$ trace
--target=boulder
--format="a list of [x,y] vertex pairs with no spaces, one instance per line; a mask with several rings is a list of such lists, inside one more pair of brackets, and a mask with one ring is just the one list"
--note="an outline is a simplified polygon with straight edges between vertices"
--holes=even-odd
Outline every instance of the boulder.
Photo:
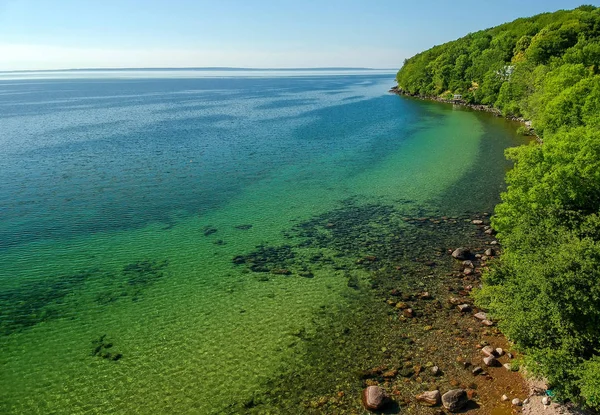
[[470,254],[470,250],[468,248],[460,247],[459,247],[452,252],[452,257],[459,260],[466,260]]
[[420,403],[427,406],[434,406],[439,405],[439,404],[441,400],[441,395],[439,391],[435,390],[436,391],[431,391],[425,392],[421,394],[416,397],[416,400]]
[[463,389],[456,389],[446,392],[442,397],[442,401],[444,408],[452,412],[458,411],[464,408],[468,401],[467,392]]
[[369,386],[363,390],[362,397],[362,402],[366,409],[375,411],[383,409],[387,405],[389,398],[383,388],[376,386]]

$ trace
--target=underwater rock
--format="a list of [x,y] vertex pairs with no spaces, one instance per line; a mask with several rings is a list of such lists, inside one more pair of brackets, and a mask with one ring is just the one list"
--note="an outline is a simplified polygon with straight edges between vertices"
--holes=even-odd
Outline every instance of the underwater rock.
[[106,339],[107,334],[103,334],[99,339],[92,341],[93,348],[91,355],[102,358],[108,360],[116,361],[120,360],[123,356],[123,354],[118,352],[112,352],[108,350],[113,347],[113,343]]
[[466,260],[470,254],[470,250],[468,248],[460,247],[459,247],[452,252],[452,257],[459,260]]
[[366,409],[374,411],[383,409],[387,404],[389,402],[389,398],[386,393],[381,387],[377,386],[369,386],[363,390],[362,395],[362,402]]
[[441,400],[441,395],[438,389],[434,391],[428,391],[416,396],[416,400],[421,403],[427,406],[434,406],[439,405],[439,404]]
[[253,225],[249,224],[242,224],[244,225],[240,225],[234,226],[235,229],[242,230],[247,230],[251,229]]
[[217,229],[212,226],[208,225],[208,226],[203,227],[202,231],[203,231],[204,236],[208,236],[213,234],[217,232]]
[[287,269],[274,269],[270,271],[272,272],[270,273],[277,275],[290,275],[293,273]]

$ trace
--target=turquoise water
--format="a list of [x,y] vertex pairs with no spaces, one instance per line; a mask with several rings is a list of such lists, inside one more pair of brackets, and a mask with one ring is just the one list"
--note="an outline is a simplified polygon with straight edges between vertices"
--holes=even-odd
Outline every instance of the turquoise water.
[[389,264],[429,241],[414,242],[419,230],[399,219],[406,216],[449,215],[491,211],[503,186],[503,148],[520,143],[510,122],[448,106],[409,100],[386,94],[394,74],[356,71],[349,73],[176,74],[94,74],[74,77],[45,75],[0,77],[0,391],[0,412],[9,414],[140,413],[288,413],[289,407],[303,413],[302,403],[326,393],[361,388],[347,367],[365,363],[380,346],[376,323],[388,318],[374,307],[377,280],[384,270],[362,265],[361,258],[374,252]]

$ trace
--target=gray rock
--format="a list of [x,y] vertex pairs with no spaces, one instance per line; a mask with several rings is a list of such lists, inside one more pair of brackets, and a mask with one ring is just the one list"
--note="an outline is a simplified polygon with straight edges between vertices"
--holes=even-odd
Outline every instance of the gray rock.
[[469,260],[466,260],[462,262],[462,265],[465,267],[470,268],[474,268],[474,266],[473,262]]
[[469,256],[470,252],[469,248],[459,247],[452,252],[452,257],[453,257],[460,260],[465,260]]
[[456,389],[446,392],[442,397],[442,402],[444,407],[448,410],[452,412],[458,411],[465,407],[468,402],[468,397],[466,391],[462,389]]
[[417,396],[416,399],[419,402],[427,406],[434,406],[439,405],[441,399],[441,395],[439,391],[435,390],[436,391],[431,391],[425,392]]
[[498,360],[493,356],[488,356],[484,358],[483,361],[485,364],[487,366],[491,367],[498,366]]
[[389,398],[386,393],[385,390],[378,386],[369,386],[363,390],[362,397],[362,402],[366,409],[371,410],[380,410],[386,406],[389,400]]

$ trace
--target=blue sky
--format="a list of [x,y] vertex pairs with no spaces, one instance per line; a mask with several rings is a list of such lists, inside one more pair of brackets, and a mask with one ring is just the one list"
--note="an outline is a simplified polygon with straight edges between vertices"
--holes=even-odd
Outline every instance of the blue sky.
[[541,12],[573,8],[583,4],[600,5],[600,0],[377,0],[212,0],[0,0],[0,70],[76,68],[224,66],[245,67],[308,67],[343,66],[385,68],[398,68],[405,58],[434,45],[460,37],[468,33]]

